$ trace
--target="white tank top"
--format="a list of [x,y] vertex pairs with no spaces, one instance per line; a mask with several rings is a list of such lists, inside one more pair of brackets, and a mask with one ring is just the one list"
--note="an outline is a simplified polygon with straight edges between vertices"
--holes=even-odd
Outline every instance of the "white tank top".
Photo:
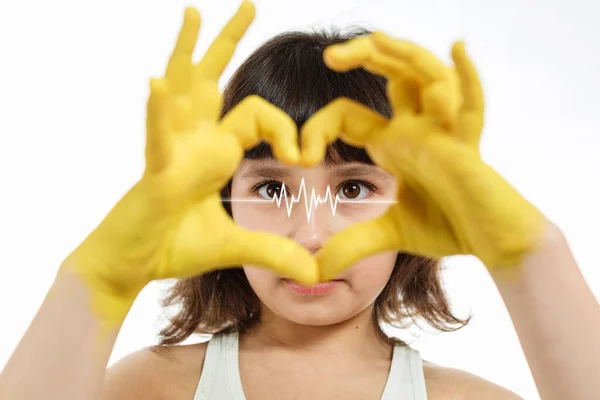
[[[245,400],[244,393],[239,372],[238,355],[238,337],[237,333],[216,335],[208,343],[202,372],[195,395],[193,400]],[[422,362],[419,352],[407,346],[397,343],[394,348],[390,370],[381,400],[396,400],[400,399],[421,400],[427,400]]]

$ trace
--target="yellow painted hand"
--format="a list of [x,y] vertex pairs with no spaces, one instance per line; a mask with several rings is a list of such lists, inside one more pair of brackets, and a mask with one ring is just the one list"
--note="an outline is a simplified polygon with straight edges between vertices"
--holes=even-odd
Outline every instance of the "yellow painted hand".
[[99,225],[67,259],[63,265],[82,277],[91,290],[95,308],[104,322],[120,322],[140,290],[151,280],[197,275],[216,269],[248,264],[264,266],[307,285],[318,280],[317,264],[309,252],[293,241],[272,234],[248,231],[235,225],[221,204],[220,192],[238,167],[245,150],[264,140],[272,145],[276,157],[288,165],[296,164],[300,158],[295,124],[288,115],[258,97],[248,97],[219,121],[222,100],[218,88],[218,79],[254,16],[254,6],[245,1],[197,65],[191,62],[200,25],[200,16],[195,9],[187,8],[183,26],[163,78],[152,80],[147,112],[146,168],[142,177],[122,198]]
[[534,248],[545,226],[545,219],[539,211],[522,197],[499,175],[480,158],[479,143],[483,125],[484,105],[482,89],[475,69],[465,53],[462,42],[455,44],[452,52],[455,68],[448,68],[430,53],[411,43],[394,39],[381,32],[327,48],[324,58],[329,67],[339,71],[363,67],[388,78],[388,94],[395,113],[391,121],[365,107],[347,99],[337,99],[315,114],[302,128],[303,165],[314,165],[322,159],[327,144],[339,137],[350,144],[365,148],[374,162],[398,178],[397,202],[380,218],[355,225],[332,237],[316,255],[323,280],[331,279],[355,262],[369,255],[388,250],[395,250],[437,258],[450,255],[467,254],[475,255],[490,268],[516,266],[525,254]]

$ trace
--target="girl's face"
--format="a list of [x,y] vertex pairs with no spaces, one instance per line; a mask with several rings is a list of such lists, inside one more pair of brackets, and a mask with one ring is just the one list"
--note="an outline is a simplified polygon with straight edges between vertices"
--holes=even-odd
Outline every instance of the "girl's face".
[[[314,254],[334,234],[356,223],[376,218],[385,212],[396,195],[396,180],[377,166],[360,163],[340,163],[333,165],[322,164],[312,169],[285,166],[271,158],[254,160],[245,159],[233,178],[231,187],[232,209],[233,218],[237,224],[248,229],[272,233],[295,240]],[[303,325],[329,325],[341,322],[356,315],[370,306],[385,287],[393,269],[397,253],[392,251],[374,255],[359,261],[332,282],[309,288],[305,288],[266,269],[250,265],[242,266],[253,289],[265,307],[282,318]]]

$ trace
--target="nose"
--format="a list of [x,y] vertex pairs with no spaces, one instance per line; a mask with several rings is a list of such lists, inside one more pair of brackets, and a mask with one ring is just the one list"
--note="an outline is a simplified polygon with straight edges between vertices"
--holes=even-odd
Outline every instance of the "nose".
[[292,233],[292,238],[303,246],[309,251],[314,254],[319,250],[332,233],[332,212],[329,206],[329,202],[323,204],[311,205],[310,198],[306,207],[304,201],[302,201],[295,219],[294,227]]

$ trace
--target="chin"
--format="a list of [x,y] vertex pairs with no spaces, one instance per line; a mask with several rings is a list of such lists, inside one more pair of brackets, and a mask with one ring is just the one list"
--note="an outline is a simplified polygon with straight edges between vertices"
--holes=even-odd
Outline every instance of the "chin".
[[339,309],[317,304],[304,304],[300,305],[282,304],[277,307],[269,307],[270,311],[282,318],[296,324],[306,326],[328,326],[340,323],[349,318],[350,316],[342,314]]

